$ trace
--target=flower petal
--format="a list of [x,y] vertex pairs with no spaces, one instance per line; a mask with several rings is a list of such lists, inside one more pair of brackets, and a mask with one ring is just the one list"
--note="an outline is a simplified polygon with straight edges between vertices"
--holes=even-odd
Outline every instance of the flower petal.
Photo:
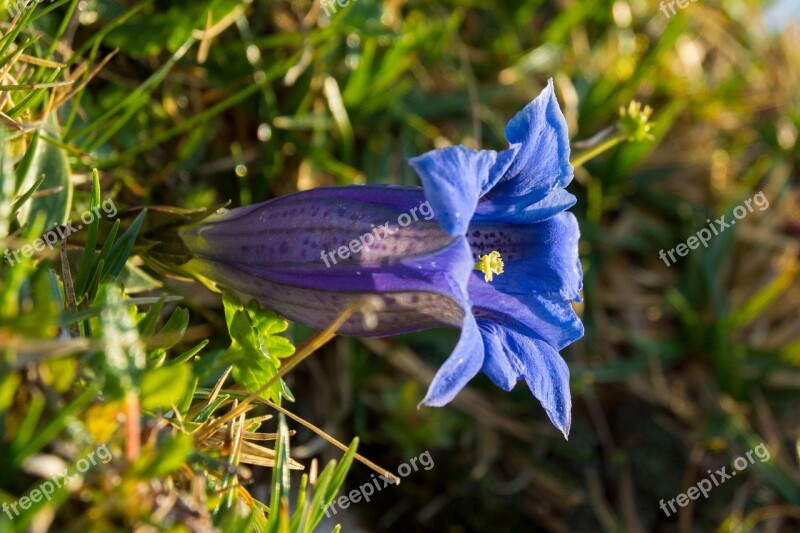
[[287,318],[319,328],[326,327],[348,306],[363,295],[379,295],[384,299],[385,309],[377,314],[378,322],[375,328],[367,328],[359,317],[351,318],[340,330],[341,334],[367,336],[382,336],[443,326],[460,327],[468,306],[466,288],[473,264],[471,252],[465,238],[459,237],[446,247],[431,254],[410,257],[391,263],[371,266],[349,265],[337,268],[313,267],[283,267],[271,268],[238,264],[234,255],[228,262],[199,254],[184,267],[199,278],[207,280],[207,284],[226,288],[246,299],[255,298],[264,306],[274,310]]
[[544,198],[528,203],[524,199],[515,204],[509,205],[498,204],[486,199],[480,200],[472,222],[506,222],[520,224],[542,222],[571,207],[577,202],[575,196],[560,187],[547,194]]
[[524,370],[517,357],[510,357],[505,354],[506,350],[503,343],[505,341],[504,336],[494,333],[499,327],[487,321],[481,321],[479,325],[483,339],[485,352],[482,370],[495,385],[508,392],[513,389],[524,374]]
[[372,265],[351,264],[327,268],[320,262],[319,266],[264,267],[250,264],[240,264],[232,257],[227,263],[245,273],[286,286],[355,293],[371,293],[405,291],[416,291],[439,292],[465,303],[464,293],[469,275],[474,264],[466,238],[460,237],[441,249],[422,255],[401,256],[393,261]]
[[350,264],[373,265],[436,251],[451,243],[453,238],[445,233],[434,219],[434,212],[419,188],[377,187],[348,187],[315,189],[243,208],[235,209],[182,231],[183,240],[191,251],[206,258],[258,267],[339,267]]
[[469,281],[469,293],[473,313],[478,320],[494,322],[501,326],[516,328],[524,326],[538,337],[559,350],[581,338],[584,332],[583,326],[569,301],[536,293],[526,294],[508,294],[500,291],[491,283],[485,282],[482,274],[474,273]]
[[482,187],[479,196],[482,197],[492,189],[506,174],[509,168],[514,162],[520,149],[521,145],[515,144],[504,150],[497,153],[496,161],[489,171],[488,179]]
[[498,211],[516,205],[526,206],[541,200],[554,189],[565,186],[573,179],[573,169],[569,162],[570,150],[568,133],[566,121],[556,99],[552,79],[538,97],[531,102],[508,123],[505,133],[510,145],[520,144],[519,151],[509,169],[493,189],[487,193],[486,198],[492,201]]
[[453,352],[436,373],[426,395],[420,405],[439,407],[449,403],[464,386],[480,371],[484,358],[484,348],[482,338],[475,319],[471,314],[467,314],[464,320],[460,338]]
[[388,207],[397,212],[406,212],[424,200],[424,195],[421,187],[400,186],[384,184],[319,187],[286,195],[267,201],[236,208],[226,211],[223,216],[217,219],[206,219],[202,223],[225,223],[246,219],[254,223],[262,221],[261,217],[266,205],[289,203],[299,200],[313,200],[320,204],[335,204],[341,201],[363,202],[372,205]]
[[[497,153],[493,151],[477,151],[461,146],[455,146],[436,150],[408,160],[422,181],[425,196],[433,207],[436,216],[445,232],[453,236],[463,235],[469,224],[483,189],[490,181],[490,172],[497,159]],[[506,167],[510,162],[507,156],[503,158],[503,163]]]
[[569,387],[569,370],[567,364],[555,349],[546,342],[535,337],[523,327],[515,328],[502,327],[492,322],[479,321],[485,348],[483,370],[494,383],[505,390],[511,390],[518,380],[524,379],[534,395],[540,402],[555,426],[567,437],[571,427],[571,397]]
[[504,274],[495,277],[491,283],[499,292],[515,294],[527,294],[534,291],[540,294],[556,296],[561,299],[577,299],[582,285],[582,275],[578,255],[579,228],[576,218],[571,213],[562,212],[542,222],[530,224],[484,223],[472,223],[467,236],[475,258],[495,250],[499,251],[505,263]]

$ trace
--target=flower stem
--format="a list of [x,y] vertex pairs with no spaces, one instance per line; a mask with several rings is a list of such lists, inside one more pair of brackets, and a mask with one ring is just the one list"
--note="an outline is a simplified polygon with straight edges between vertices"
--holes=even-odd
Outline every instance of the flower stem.
[[570,162],[573,167],[579,167],[584,165],[588,161],[608,150],[614,147],[625,140],[625,136],[620,134],[611,138],[574,156],[574,157]]

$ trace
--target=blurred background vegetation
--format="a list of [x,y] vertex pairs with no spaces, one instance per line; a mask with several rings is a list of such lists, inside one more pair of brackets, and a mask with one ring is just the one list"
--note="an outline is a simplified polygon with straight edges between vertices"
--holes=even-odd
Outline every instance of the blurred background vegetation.
[[[55,0],[24,10],[14,19],[0,9],[0,119],[2,123],[0,238],[11,251],[110,198],[119,209],[119,222],[103,217],[69,238],[66,247],[0,266],[0,501],[12,503],[105,442],[115,457],[12,520],[0,513],[0,531],[198,530],[329,531],[340,521],[344,531],[800,531],[800,282],[800,192],[797,175],[800,152],[800,20],[793,0],[778,6],[756,0],[699,0],[667,17],[654,0],[350,1],[327,16],[319,3],[308,1],[177,0],[167,1]],[[563,353],[572,371],[574,411],[571,439],[565,441],[523,385],[507,395],[480,376],[445,409],[416,409],[433,373],[455,345],[457,331],[436,331],[378,340],[334,338],[284,378],[295,400],[281,405],[345,444],[359,437],[358,452],[390,471],[426,450],[436,463],[327,520],[318,510],[344,480],[343,492],[371,480],[372,470],[295,420],[272,417],[287,389],[274,381],[257,406],[244,398],[274,377],[281,358],[306,347],[314,332],[256,308],[244,307],[146,266],[139,257],[166,210],[139,216],[144,205],[204,209],[231,201],[235,207],[322,185],[368,183],[417,184],[406,158],[449,144],[502,149],[504,124],[553,77],[575,146],[616,123],[621,107],[636,99],[653,107],[653,141],[621,144],[576,169],[573,191],[582,234],[585,300],[579,306],[587,337]],[[761,190],[770,203],[668,268],[659,256]],[[668,518],[658,507],[762,442],[771,455]],[[266,363],[253,369],[252,356],[266,345]],[[314,488],[299,489],[301,466]]]

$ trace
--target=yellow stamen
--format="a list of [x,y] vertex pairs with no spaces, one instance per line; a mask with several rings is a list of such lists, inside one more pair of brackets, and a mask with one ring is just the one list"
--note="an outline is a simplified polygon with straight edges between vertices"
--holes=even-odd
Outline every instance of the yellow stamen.
[[486,282],[491,282],[494,275],[498,275],[504,273],[504,263],[500,254],[498,251],[492,251],[491,253],[481,256],[475,265],[475,269],[484,273]]

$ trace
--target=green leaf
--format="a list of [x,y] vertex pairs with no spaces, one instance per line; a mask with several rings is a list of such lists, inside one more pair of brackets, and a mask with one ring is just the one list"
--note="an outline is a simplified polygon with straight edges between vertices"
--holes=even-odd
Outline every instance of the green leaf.
[[197,345],[191,349],[183,353],[172,360],[167,364],[172,365],[181,364],[187,361],[193,357],[198,353],[206,346],[211,342],[206,338]]
[[105,265],[101,272],[101,283],[105,281],[107,277],[116,278],[121,272],[127,260],[131,253],[137,236],[146,215],[146,209],[143,209],[137,216],[131,225],[112,246],[108,253]]
[[3,372],[0,376],[0,414],[5,412],[12,404],[18,386],[21,380],[19,373],[7,373]]
[[[25,288],[30,291],[30,295],[36,306],[36,313],[21,312],[11,326],[16,334],[40,339],[53,338],[58,334],[58,324],[61,310],[64,306],[61,297],[60,289],[57,282],[49,270],[37,269],[26,276]],[[34,223],[31,228],[37,227]]]
[[13,166],[8,139],[8,134],[4,126],[0,130],[0,238],[8,237],[15,194],[15,183]]
[[798,271],[793,268],[789,268],[782,271],[779,275],[775,277],[764,287],[759,290],[737,309],[724,319],[723,323],[732,328],[739,328],[748,325],[773,304],[775,300],[782,296],[795,280],[798,275]]
[[230,395],[224,394],[220,394],[214,401],[203,407],[199,413],[192,419],[193,422],[202,423],[206,422],[213,413],[215,411],[230,398]]
[[279,531],[288,531],[289,527],[287,514],[290,486],[289,449],[289,435],[284,415],[280,413],[279,418],[277,443],[275,453],[275,463],[273,467],[272,482],[271,486],[272,490],[270,505],[270,512],[268,516],[268,524],[266,533],[275,533]]
[[[278,367],[276,360],[272,359],[266,351],[265,343],[260,343],[257,332],[246,312],[242,310],[235,313],[229,325],[229,331],[232,341],[231,346],[223,357],[224,361],[233,365],[232,375],[234,380],[250,392],[258,390],[278,374]],[[282,391],[282,380],[278,381],[261,395],[278,401]]]
[[85,288],[80,294],[91,293],[93,289],[99,288],[101,276],[109,254],[121,224],[121,220],[117,218],[114,222],[106,240],[96,258],[92,261],[92,266],[89,272]]
[[158,302],[154,304],[142,319],[138,323],[138,328],[141,336],[146,336],[154,335],[157,324],[159,318],[164,306],[164,298],[159,298]]
[[[260,308],[256,301],[251,301],[245,309],[235,296],[227,292],[222,295],[226,319],[232,343],[222,358],[222,363],[233,365],[232,375],[235,381],[251,392],[257,391],[277,375],[281,359],[294,353],[294,346],[285,338],[277,334],[287,330],[288,324],[274,312]],[[264,397],[278,402],[283,395],[292,402],[294,398],[283,380],[278,380],[263,393]]]
[[184,336],[189,323],[189,311],[181,307],[175,309],[167,322],[161,330],[154,336],[146,339],[146,345],[164,350],[168,350],[178,343]]
[[45,213],[46,217],[45,228],[49,229],[67,222],[71,207],[73,188],[70,178],[71,171],[66,151],[48,140],[60,141],[50,130],[58,131],[55,114],[51,114],[48,118],[46,128],[40,132],[40,139],[34,148],[34,152],[26,173],[22,177],[20,190],[30,190],[40,180],[42,175],[45,176],[38,188],[41,195],[32,199],[21,207],[19,213],[20,224],[25,224],[34,218],[38,212]]
[[140,401],[143,408],[147,409],[168,408],[178,403],[184,395],[189,385],[189,380],[191,376],[191,368],[185,364],[177,366],[165,366],[147,370],[142,374],[141,381]]
[[[11,321],[16,319],[22,314],[21,320],[29,321],[31,317],[35,321],[36,313],[20,313],[20,299],[23,288],[37,269],[34,263],[33,257],[27,258],[15,250],[13,256],[18,261],[13,268],[0,269],[0,273],[3,277],[2,291],[0,289],[0,323]],[[32,223],[23,229],[20,242],[32,242],[37,236],[42,234],[44,227],[44,214],[40,213]]]
[[36,129],[30,141],[23,157],[18,164],[15,171],[16,177],[16,185],[15,189],[18,194],[21,189],[26,176],[30,171],[31,166],[38,146],[40,141],[40,131]]
[[26,191],[18,197],[13,206],[12,210],[12,214],[16,214],[28,201],[32,196],[40,187],[44,182],[46,178],[46,174],[42,174],[36,182]]
[[179,469],[187,460],[194,450],[194,440],[191,435],[183,433],[177,433],[174,437],[164,442],[159,442],[155,456],[147,457],[148,461],[140,467],[142,475],[148,477],[155,477],[167,475]]
[[[95,261],[95,254],[100,222],[100,217],[94,217],[89,226],[87,239],[82,257],[77,272],[75,283],[75,289],[78,302],[83,301],[83,296],[89,289],[89,284]],[[99,175],[97,169],[93,169],[93,178],[91,196],[90,209],[95,213],[100,207],[100,191]]]
[[329,462],[319,477],[314,487],[314,493],[309,504],[308,518],[304,517],[298,525],[297,531],[308,533],[315,531],[325,512],[338,493],[352,464],[359,442],[358,438],[354,438],[345,454],[339,462],[333,461]]

